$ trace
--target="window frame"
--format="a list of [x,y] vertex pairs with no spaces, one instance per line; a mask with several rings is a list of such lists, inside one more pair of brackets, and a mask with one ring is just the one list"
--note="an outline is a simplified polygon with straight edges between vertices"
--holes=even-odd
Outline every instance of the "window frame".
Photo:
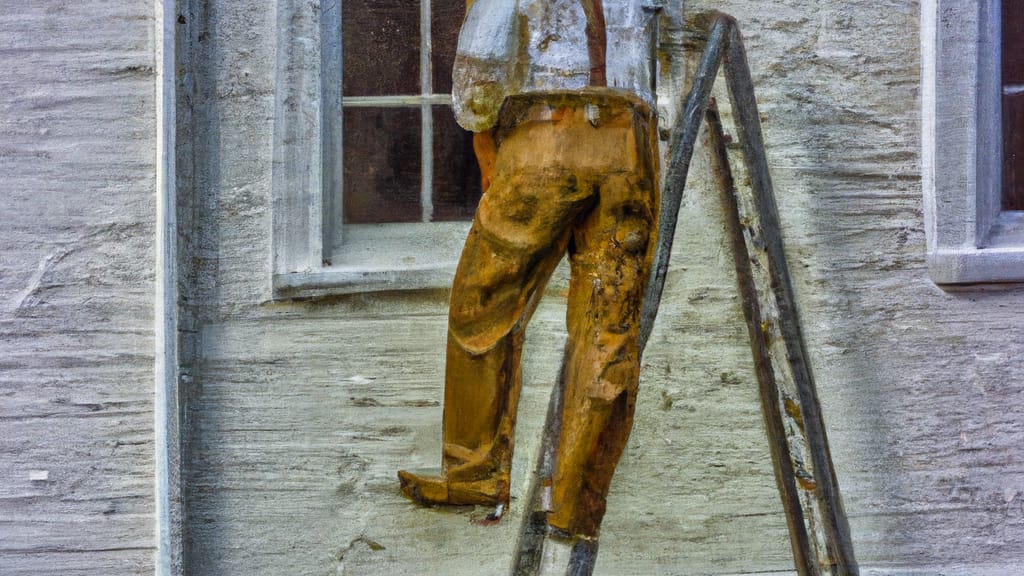
[[[373,291],[440,288],[449,286],[459,257],[459,248],[469,228],[470,222],[416,223],[416,242],[391,242],[408,224],[370,224],[344,225],[346,237],[350,232],[360,249],[348,254],[335,246],[341,214],[342,166],[342,73],[341,4],[312,0],[279,0],[277,7],[277,50],[272,190],[272,296],[278,299]],[[413,96],[423,110],[438,104],[450,104],[450,98],[441,102],[436,95]],[[384,249],[375,252],[371,262],[357,254],[378,241]],[[350,104],[366,105],[362,98]]]
[[922,174],[928,267],[932,280],[938,284],[954,284],[1024,281],[1024,212],[1002,210],[1001,43],[1001,0],[923,0],[921,21],[922,63]]

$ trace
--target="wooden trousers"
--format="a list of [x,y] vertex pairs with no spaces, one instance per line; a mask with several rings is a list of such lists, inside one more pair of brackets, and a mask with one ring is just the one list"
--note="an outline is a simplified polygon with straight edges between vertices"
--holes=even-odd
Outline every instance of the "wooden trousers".
[[463,250],[452,287],[446,369],[443,434],[445,474],[454,494],[462,483],[489,483],[499,501],[507,501],[517,404],[521,382],[519,364],[525,328],[556,265],[567,251],[572,266],[567,315],[568,340],[563,414],[549,524],[571,535],[596,535],[603,515],[610,481],[630,433],[639,377],[638,327],[642,300],[653,257],[659,202],[653,119],[647,104],[605,88],[578,92],[512,97],[503,108],[498,134],[500,141],[492,184],[483,196]]

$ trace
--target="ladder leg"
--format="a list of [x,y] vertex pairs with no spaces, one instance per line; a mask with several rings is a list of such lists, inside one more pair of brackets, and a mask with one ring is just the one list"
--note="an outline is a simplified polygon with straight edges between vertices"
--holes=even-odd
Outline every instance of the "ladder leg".
[[[712,160],[725,203],[732,203],[732,234],[736,252],[737,272],[761,388],[762,402],[773,453],[780,490],[788,518],[799,573],[844,576],[858,574],[835,472],[833,467],[815,385],[808,359],[786,261],[752,82],[738,28],[733,24],[725,57],[724,69],[750,187],[735,188],[728,172],[728,156],[716,110],[708,114]],[[793,506],[794,495],[799,505]]]

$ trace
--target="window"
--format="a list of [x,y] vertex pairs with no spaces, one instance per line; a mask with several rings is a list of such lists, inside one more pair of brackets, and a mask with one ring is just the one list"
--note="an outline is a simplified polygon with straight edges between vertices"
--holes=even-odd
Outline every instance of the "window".
[[[922,167],[929,270],[933,280],[939,284],[1024,281],[1024,213],[1013,202],[1004,202],[1004,187],[1012,184],[1013,178],[1004,176],[1003,165],[1016,165],[1013,138],[1007,139],[1004,163],[1003,120],[1013,122],[1020,108],[1003,113],[1005,91],[1009,107],[1020,104],[1014,93],[1015,80],[1008,74],[1008,88],[1003,89],[1001,53],[1012,51],[1006,58],[1012,63],[1020,53],[1020,39],[1007,37],[1001,51],[1004,20],[1008,30],[1019,29],[1021,0],[980,0],[971,3],[958,0],[926,0],[921,3],[923,142]],[[1007,133],[1019,138],[1020,131],[1007,124]]]
[[451,73],[458,33],[466,0],[375,0],[366,2],[342,2],[343,155],[344,159],[342,220],[346,223],[421,222],[470,219],[480,195],[480,178],[472,151],[472,134],[457,126],[450,107]]
[[274,296],[283,297],[376,290],[447,286],[480,194],[480,177],[472,149],[472,134],[457,126],[450,107],[451,69],[466,0],[367,0],[355,2],[281,0],[278,5],[278,50],[274,150]]

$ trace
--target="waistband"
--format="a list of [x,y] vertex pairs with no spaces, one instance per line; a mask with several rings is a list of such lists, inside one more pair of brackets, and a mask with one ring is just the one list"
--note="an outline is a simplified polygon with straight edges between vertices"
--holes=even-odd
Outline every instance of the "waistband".
[[595,126],[617,123],[627,120],[631,123],[637,120],[645,123],[654,121],[654,114],[650,106],[643,100],[630,92],[608,88],[591,87],[579,90],[514,94],[506,98],[499,113],[498,132],[503,132],[525,122],[556,122],[573,118],[584,118]]

